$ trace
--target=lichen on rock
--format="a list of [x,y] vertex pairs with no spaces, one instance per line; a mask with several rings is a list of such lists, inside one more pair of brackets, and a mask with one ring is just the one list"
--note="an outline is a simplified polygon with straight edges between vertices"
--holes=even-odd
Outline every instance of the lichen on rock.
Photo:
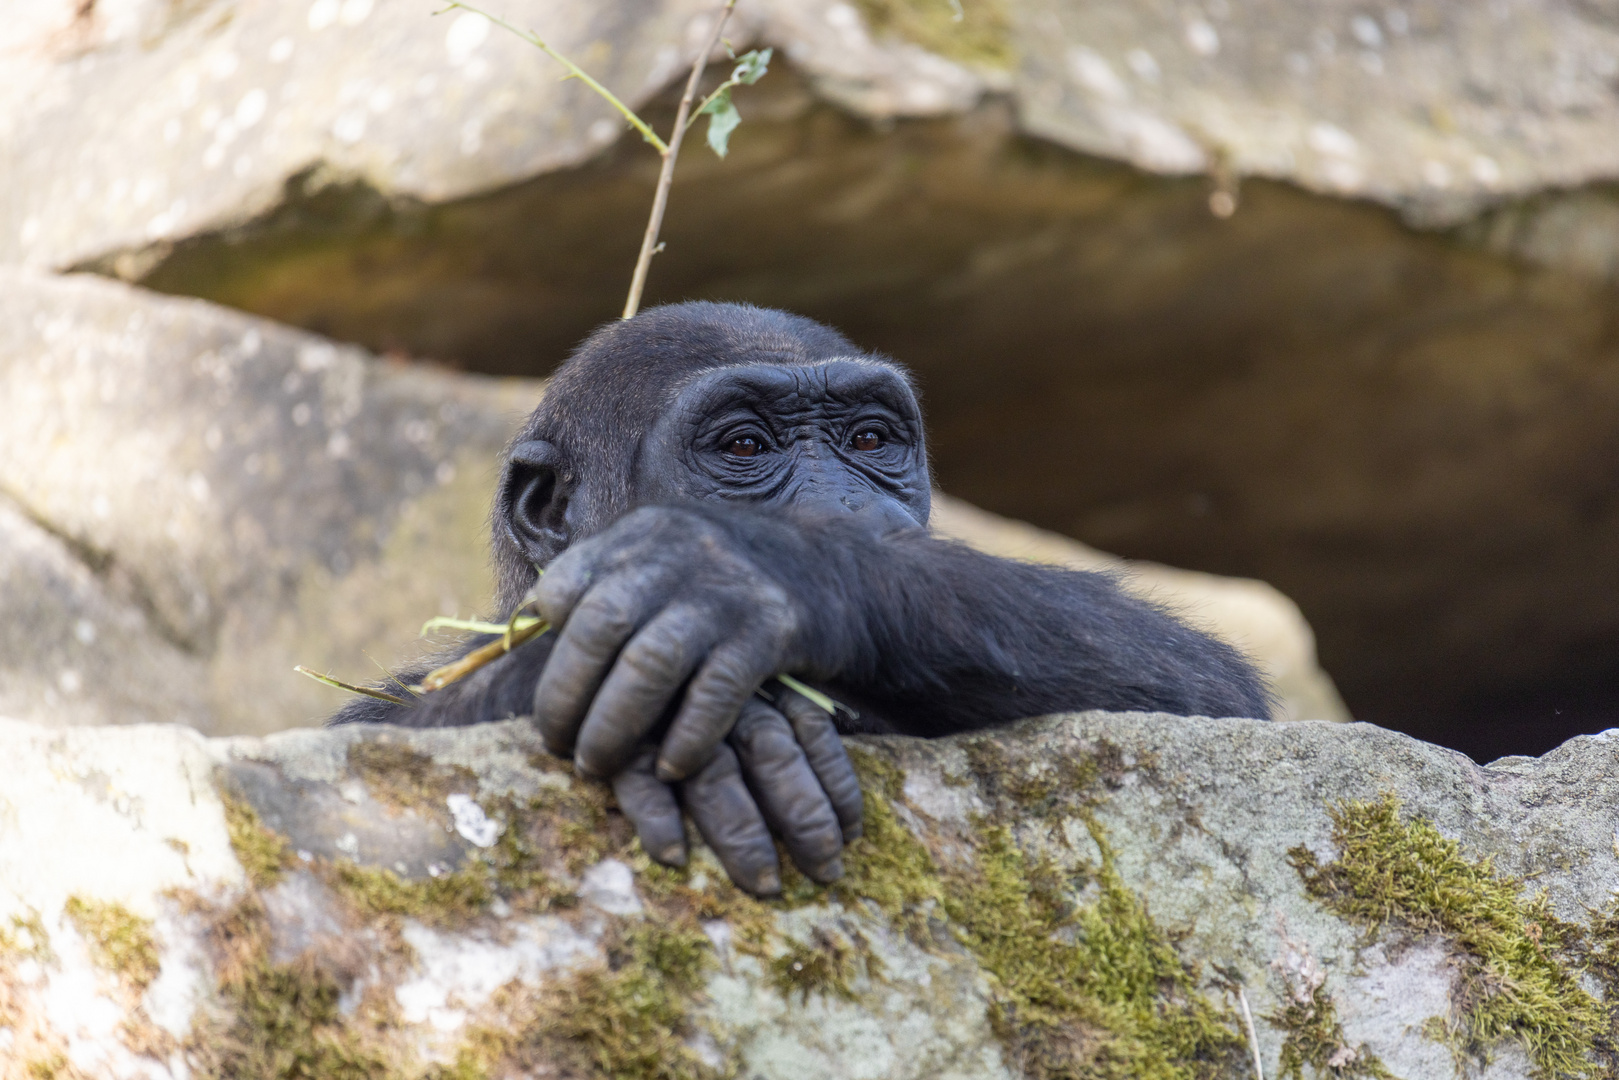
[[[1308,847],[1295,847],[1288,855],[1310,894],[1373,936],[1390,931],[1443,935],[1453,948],[1459,970],[1452,1014],[1427,1018],[1426,1031],[1452,1046],[1459,1056],[1485,1064],[1496,1045],[1509,1040],[1522,1044],[1538,1076],[1549,1080],[1609,1076],[1619,1064],[1619,982],[1614,982],[1615,903],[1594,914],[1589,926],[1562,919],[1554,912],[1545,891],[1527,894],[1525,881],[1498,873],[1489,858],[1469,859],[1457,843],[1420,818],[1401,819],[1398,798],[1388,792],[1374,800],[1344,802],[1329,809],[1338,857],[1324,865]],[[1602,988],[1600,1002],[1587,986],[1592,981]]]

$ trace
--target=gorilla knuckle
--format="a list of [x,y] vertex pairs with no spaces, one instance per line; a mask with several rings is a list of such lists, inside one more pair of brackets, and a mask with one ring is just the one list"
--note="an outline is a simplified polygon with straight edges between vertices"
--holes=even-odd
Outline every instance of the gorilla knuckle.
[[625,649],[619,661],[629,671],[644,681],[660,685],[675,684],[685,675],[687,667],[687,653],[681,638],[676,634],[659,632],[652,640],[647,640],[648,635],[644,634]]
[[596,649],[614,648],[637,628],[636,610],[627,597],[594,597],[586,600],[575,614],[574,619],[579,622],[583,641]]

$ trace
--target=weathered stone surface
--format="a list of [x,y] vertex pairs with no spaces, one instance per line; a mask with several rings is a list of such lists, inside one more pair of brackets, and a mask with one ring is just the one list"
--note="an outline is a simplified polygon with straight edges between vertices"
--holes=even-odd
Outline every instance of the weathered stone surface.
[[331,693],[290,673],[294,664],[339,657],[358,674],[368,651],[385,665],[409,656],[414,628],[434,613],[472,614],[489,594],[484,540],[494,461],[514,419],[530,409],[536,387],[382,362],[354,349],[196,302],[159,298],[91,277],[52,279],[6,270],[0,292],[0,399],[7,403],[0,449],[0,491],[24,513],[1,506],[10,564],[0,589],[33,619],[5,619],[0,686],[12,714],[101,722],[181,718],[212,731],[266,731],[317,720],[332,710]]
[[[1437,1078],[1595,1075],[1608,979],[1556,919],[1586,926],[1619,886],[1614,814],[1619,741],[1585,737],[1543,758],[1479,767],[1456,754],[1365,725],[1284,724],[1087,713],[1028,722],[999,735],[938,741],[854,739],[867,794],[867,836],[849,851],[847,880],[828,892],[790,881],[786,900],[759,904],[734,891],[702,848],[689,875],[652,868],[605,796],[544,754],[525,720],[456,731],[343,730],[212,741],[180,726],[63,730],[0,721],[9,780],[0,790],[0,1043],[7,1077],[52,1066],[86,1077],[268,1075],[295,1058],[324,1076],[343,1062],[371,1077],[439,1076],[432,1064],[457,1065],[456,1076],[569,1075],[919,1078],[1067,1075],[1251,1077],[1241,1005],[1249,1007],[1265,1076],[1278,1076],[1287,1047],[1337,1074]],[[1507,897],[1501,932],[1522,946],[1514,967],[1481,968],[1477,940],[1412,923],[1420,912],[1393,895],[1394,923],[1370,928],[1308,890],[1296,865],[1344,866],[1353,841],[1335,830],[1328,809],[1389,795],[1400,803],[1382,838],[1354,856],[1410,869],[1401,834],[1428,836],[1427,865],[1474,882],[1472,896]],[[1487,1069],[1456,1058],[1440,1036],[1508,979],[1552,978],[1563,1013],[1530,1012],[1472,1050],[1492,1055]],[[1613,931],[1592,923],[1599,951]]]
[[[434,20],[435,5],[397,0],[317,0],[313,5],[205,3],[177,9],[164,0],[142,0],[111,10],[50,3],[31,8],[34,18],[11,28],[0,52],[0,160],[10,181],[0,212],[0,261],[60,267],[237,223],[273,207],[317,173],[364,179],[390,196],[441,202],[581,162],[615,140],[625,128],[611,108],[579,82],[558,80],[558,70],[540,52],[477,15],[459,11]],[[984,78],[912,44],[873,42],[853,8],[824,0],[758,1],[745,5],[729,38],[741,42],[763,33],[789,49],[837,101],[877,116],[933,114],[970,108],[984,89]],[[707,37],[715,5],[702,0],[628,0],[567,6],[533,0],[502,9],[503,17],[538,32],[637,107],[674,79]]]
[[[838,104],[873,118],[965,112],[990,88],[1011,93],[1025,131],[1155,172],[1263,176],[1399,206],[1417,221],[1455,223],[1495,201],[1619,177],[1619,23],[1606,5],[1563,0],[1478,6],[1419,3],[1374,11],[1350,0],[1308,6],[1258,0],[1191,7],[1050,0],[982,0],[959,25],[915,0],[751,0],[738,11],[735,38],[777,45]],[[434,21],[431,4],[345,0],[241,8],[224,0],[178,8],[156,0],[93,8],[58,0],[8,28],[0,88],[0,158],[12,183],[0,208],[0,260],[59,267],[238,222],[279,202],[284,184],[313,170],[366,179],[385,194],[440,202],[583,161],[621,131],[609,108],[577,82],[561,83],[535,50],[466,11]],[[541,33],[638,106],[675,78],[699,41],[713,5],[693,0],[622,0],[611,4],[519,3],[504,16]],[[1532,257],[1546,246],[1528,240],[1516,249]],[[1579,243],[1557,246],[1579,261]]]
[[[0,270],[0,398],[9,403],[0,460],[0,609],[24,616],[0,621],[0,705],[5,714],[51,724],[184,721],[212,734],[260,733],[317,721],[334,709],[339,696],[290,672],[298,662],[360,681],[371,679],[369,656],[386,665],[420,653],[413,631],[434,614],[481,614],[489,596],[485,520],[500,448],[543,390],[539,381],[486,379],[389,361],[203,303],[170,299],[88,276],[63,278]],[[1310,631],[1287,599],[1262,585],[1147,567],[1140,582],[1249,651],[1272,672],[1293,717],[1338,719],[1345,715],[1315,662]],[[943,520],[954,535],[997,554],[1097,566],[1110,558],[979,511],[944,499]]]

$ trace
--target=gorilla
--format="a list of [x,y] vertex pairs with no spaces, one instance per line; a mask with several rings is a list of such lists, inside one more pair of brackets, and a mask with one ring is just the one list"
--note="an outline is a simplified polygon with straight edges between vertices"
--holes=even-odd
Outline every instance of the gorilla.
[[[582,775],[608,780],[649,855],[669,865],[686,860],[682,807],[739,886],[764,896],[781,889],[773,833],[805,874],[824,883],[840,876],[842,847],[860,833],[861,793],[838,732],[942,736],[1063,710],[1151,710],[1183,715],[1268,717],[1272,698],[1263,680],[1241,653],[1121,590],[1114,577],[1001,559],[928,535],[931,484],[919,397],[905,368],[804,317],[740,304],[693,302],[655,308],[596,330],[565,362],[506,454],[491,521],[499,617],[532,603],[553,629],[464,679],[406,706],[359,697],[332,719],[436,728],[531,715],[550,751],[571,757]],[[822,691],[842,706],[835,717],[774,679],[784,674]],[[433,664],[398,675],[414,684]]]

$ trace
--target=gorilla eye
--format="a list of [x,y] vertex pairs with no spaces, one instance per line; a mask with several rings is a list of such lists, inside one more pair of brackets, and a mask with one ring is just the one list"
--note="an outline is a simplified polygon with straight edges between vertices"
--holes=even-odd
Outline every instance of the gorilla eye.
[[866,429],[855,435],[851,442],[854,449],[863,452],[869,452],[877,450],[884,444],[885,440],[881,433],[873,429]]
[[733,439],[727,446],[725,452],[733,457],[750,458],[760,453],[764,448],[761,440],[753,436],[740,436]]

